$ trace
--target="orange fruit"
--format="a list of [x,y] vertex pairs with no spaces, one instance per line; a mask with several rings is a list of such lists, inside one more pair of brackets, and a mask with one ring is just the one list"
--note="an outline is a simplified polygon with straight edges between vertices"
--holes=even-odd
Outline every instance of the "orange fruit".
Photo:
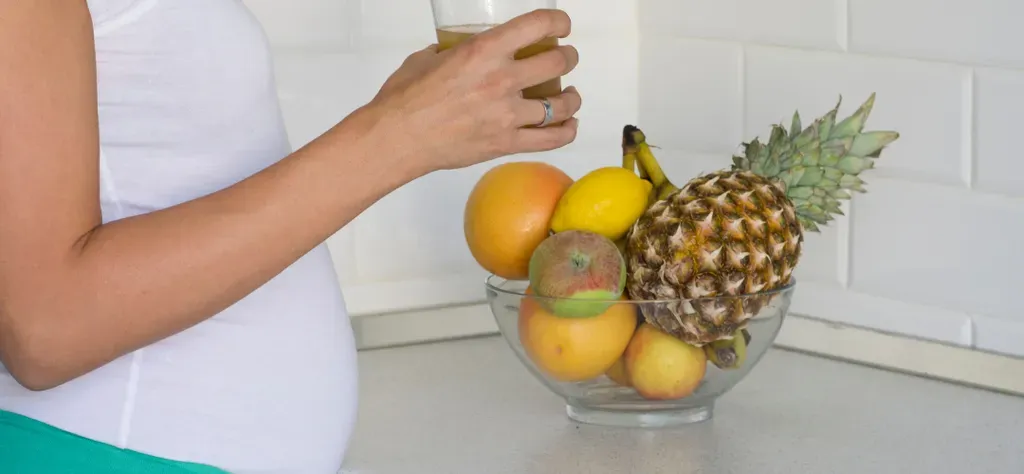
[[526,353],[538,368],[547,375],[557,380],[566,382],[588,380],[604,374],[621,358],[630,341],[637,324],[637,318],[634,305],[625,302],[613,305],[601,315],[585,318],[561,318],[547,311],[533,297],[527,296],[521,300],[518,324],[520,341]]
[[572,178],[555,166],[541,162],[511,162],[496,166],[485,173],[476,184],[469,195],[464,212],[464,234],[472,256],[484,269],[500,277],[511,280],[524,280],[528,278],[528,264],[533,251],[549,234],[550,221],[560,198],[573,182]]

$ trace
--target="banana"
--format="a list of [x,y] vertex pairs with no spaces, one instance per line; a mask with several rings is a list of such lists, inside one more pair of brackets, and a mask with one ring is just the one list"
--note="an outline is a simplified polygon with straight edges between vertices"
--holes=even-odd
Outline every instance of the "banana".
[[[628,152],[624,150],[622,161],[622,167],[632,172],[636,172],[636,155],[633,151]],[[640,177],[643,178],[641,168],[641,173]]]
[[717,341],[704,346],[705,353],[710,361],[716,366],[724,370],[731,370],[740,368],[744,364],[747,354],[747,348],[751,338],[749,333],[746,329],[742,329],[733,334],[733,339]]
[[652,182],[653,188],[649,201],[649,205],[666,198],[679,189],[667,177],[659,165],[651,150],[651,146],[646,141],[645,134],[638,128],[632,125],[625,125],[623,132],[622,146],[625,166],[627,156],[631,156],[639,169],[639,176]]

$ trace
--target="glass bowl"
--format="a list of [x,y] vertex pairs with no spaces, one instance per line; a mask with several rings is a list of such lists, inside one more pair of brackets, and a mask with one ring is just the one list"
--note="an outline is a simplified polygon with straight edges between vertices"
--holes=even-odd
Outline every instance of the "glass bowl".
[[[586,303],[599,305],[594,317],[563,317],[555,315],[566,299],[538,297],[528,289],[529,281],[506,280],[491,274],[486,281],[487,299],[501,334],[527,370],[550,390],[565,400],[568,418],[578,422],[598,425],[653,428],[701,422],[712,418],[715,401],[748,375],[775,340],[790,306],[795,283],[763,293],[688,300],[632,301],[626,299]],[[665,317],[669,315],[700,313],[706,317],[720,315],[731,309],[745,312],[748,317],[741,333],[745,343],[745,357],[734,357],[737,351],[720,351],[719,345],[688,344],[668,334],[677,320],[690,321],[685,318]],[[665,324],[665,329],[645,321],[645,315]]]

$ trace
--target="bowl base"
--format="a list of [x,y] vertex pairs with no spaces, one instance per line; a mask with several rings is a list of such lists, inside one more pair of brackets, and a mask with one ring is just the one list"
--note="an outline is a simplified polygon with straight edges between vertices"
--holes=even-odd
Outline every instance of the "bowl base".
[[664,428],[698,423],[710,420],[713,415],[714,404],[710,403],[705,405],[669,410],[635,411],[592,408],[567,404],[566,409],[569,418],[579,423],[604,426],[611,426],[633,428]]

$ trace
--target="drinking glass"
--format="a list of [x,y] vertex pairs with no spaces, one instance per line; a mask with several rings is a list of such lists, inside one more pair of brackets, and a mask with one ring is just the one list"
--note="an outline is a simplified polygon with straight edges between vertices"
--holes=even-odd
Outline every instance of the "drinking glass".
[[[521,15],[537,9],[556,9],[556,0],[431,0],[438,43],[441,51],[452,47],[476,34]],[[560,76],[545,82],[522,90],[523,97],[529,99],[537,99],[559,95],[562,90]],[[515,59],[523,59],[555,48],[559,44],[557,36],[543,39],[536,43],[523,48],[514,55]]]

